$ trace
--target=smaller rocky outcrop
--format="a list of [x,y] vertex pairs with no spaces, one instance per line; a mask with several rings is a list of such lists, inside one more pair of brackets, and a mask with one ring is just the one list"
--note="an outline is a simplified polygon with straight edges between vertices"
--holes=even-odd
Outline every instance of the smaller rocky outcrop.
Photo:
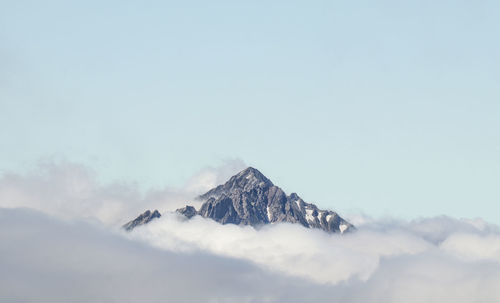
[[188,206],[186,206],[182,208],[177,209],[176,212],[182,215],[183,215],[189,219],[196,215],[197,215],[197,213],[196,209],[192,206],[186,205]]
[[156,218],[160,218],[161,216],[157,209],[152,212],[148,210],[143,213],[133,220],[123,225],[123,228],[128,231],[130,231],[136,227],[142,225],[149,223],[152,220]]

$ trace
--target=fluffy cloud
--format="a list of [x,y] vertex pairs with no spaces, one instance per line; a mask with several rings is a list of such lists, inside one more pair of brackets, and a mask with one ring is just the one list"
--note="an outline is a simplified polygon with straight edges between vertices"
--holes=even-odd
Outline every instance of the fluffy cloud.
[[66,222],[35,212],[24,209],[0,209],[0,289],[0,301],[8,303],[13,302],[72,302],[76,303],[99,302],[305,302],[308,291],[313,291],[311,298],[319,298],[319,294],[330,291],[322,286],[265,272],[246,262],[229,258],[224,258],[201,252],[184,254],[158,250],[126,239],[100,226],[83,222]]
[[265,226],[257,230],[249,226],[221,225],[214,221],[195,216],[192,220],[184,220],[175,214],[165,214],[163,217],[137,229],[131,234],[132,238],[145,240],[155,246],[169,250],[180,251],[209,251],[215,254],[249,260],[267,269],[307,278],[320,283],[335,283],[355,277],[366,280],[377,267],[381,257],[405,254],[416,254],[432,248],[432,244],[418,237],[398,231],[376,232],[369,230],[361,230],[347,236],[331,235],[319,230],[311,230],[295,224],[282,224]]
[[171,187],[141,193],[135,184],[116,183],[105,185],[98,183],[96,173],[85,166],[69,162],[57,162],[51,161],[41,162],[33,173],[24,175],[13,173],[7,173],[0,177],[0,207],[27,207],[45,212],[62,218],[85,218],[97,220],[112,225],[122,224],[129,219],[144,211],[145,207],[158,209],[162,212],[184,206],[187,201],[192,201],[194,197],[208,190],[244,167],[244,163],[240,160],[228,160],[218,167],[208,167],[203,169],[188,180],[185,185],[179,188]]
[[[264,269],[304,278],[320,283],[338,284],[356,280],[367,282],[380,271],[383,264],[387,265],[396,260],[414,260],[420,262],[424,256],[432,260],[440,259],[451,260],[464,265],[481,262],[489,262],[495,264],[500,261],[500,235],[495,227],[485,224],[480,228],[468,221],[442,217],[407,222],[394,220],[374,222],[360,226],[357,232],[344,235],[327,234],[319,230],[309,230],[298,225],[288,224],[270,225],[257,229],[247,226],[221,225],[209,219],[197,217],[187,221],[175,214],[166,214],[161,218],[137,229],[130,234],[131,238],[140,240],[170,251],[205,251],[224,256],[248,260]],[[439,272],[432,271],[433,265],[429,264],[429,272],[439,279]]]
[[227,164],[224,169],[206,168],[179,189],[170,188],[141,195],[134,187],[122,184],[100,186],[91,172],[84,167],[68,163],[60,165],[48,165],[37,175],[4,174],[0,181],[0,301],[5,302],[164,302],[304,302],[317,301],[407,303],[426,302],[500,302],[500,229],[481,220],[459,220],[448,217],[425,218],[408,222],[394,219],[377,220],[364,216],[352,217],[359,231],[343,235],[332,235],[290,224],[269,225],[256,229],[248,226],[222,225],[208,219],[196,217],[189,221],[173,213],[165,213],[161,218],[127,233],[117,228],[119,224],[146,208],[173,209],[193,196],[226,179],[242,164]]
[[[500,281],[500,263],[493,252],[498,242],[498,235],[490,234],[486,235],[479,231],[467,238],[456,238],[454,233],[439,245],[398,232],[394,233],[363,231],[340,237],[314,233],[310,235],[308,230],[285,225],[278,225],[259,230],[229,225],[206,231],[211,222],[179,222],[177,218],[166,216],[163,221],[177,221],[180,228],[186,228],[187,232],[175,231],[191,238],[154,240],[155,248],[142,241],[131,240],[105,226],[83,221],[64,221],[36,212],[24,209],[0,209],[0,276],[0,298],[2,302],[162,302],[166,301],[181,302],[308,302],[312,301],[367,302],[468,302],[498,302],[500,295],[497,285]],[[455,255],[457,242],[461,248],[480,243],[481,258],[465,258]],[[158,220],[156,224],[127,236],[144,238],[147,229],[155,230],[167,223]],[[312,274],[319,274],[316,278],[293,268],[311,264]],[[197,233],[206,235],[213,233],[209,240],[217,243],[200,242]],[[279,265],[265,264],[271,257]],[[236,257],[229,257],[239,251],[248,251]],[[447,244],[449,239],[453,239],[454,247]],[[264,257],[255,257],[260,250]],[[333,253],[324,252],[329,249],[335,249]],[[359,272],[367,273],[363,278]],[[487,245],[493,239],[493,246]]]

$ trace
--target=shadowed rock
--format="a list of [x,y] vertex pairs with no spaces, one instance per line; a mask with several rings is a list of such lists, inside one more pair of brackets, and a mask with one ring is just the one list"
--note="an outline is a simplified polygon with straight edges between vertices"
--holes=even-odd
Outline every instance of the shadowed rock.
[[196,215],[197,213],[196,209],[192,206],[186,205],[188,206],[186,206],[182,208],[177,209],[176,212],[183,215],[189,219]]
[[159,210],[154,210],[152,213],[149,209],[142,214],[140,215],[135,219],[123,225],[123,228],[128,231],[129,231],[140,225],[146,224],[150,222],[152,220],[156,218],[161,218],[161,214],[157,211]]

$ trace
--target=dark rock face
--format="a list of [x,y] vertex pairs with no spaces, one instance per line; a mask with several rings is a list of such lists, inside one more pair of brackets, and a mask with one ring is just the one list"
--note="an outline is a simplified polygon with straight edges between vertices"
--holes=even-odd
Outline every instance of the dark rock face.
[[150,222],[152,220],[156,218],[161,218],[161,214],[157,211],[159,210],[154,210],[152,213],[149,209],[142,214],[140,215],[135,219],[123,225],[123,228],[128,231],[129,231],[140,225],[146,224]]
[[[353,230],[354,226],[332,211],[318,209],[314,204],[306,203],[295,192],[288,196],[255,168],[250,167],[230,178],[228,182],[209,191],[198,198],[205,201],[197,214],[224,224],[230,223],[234,224],[258,226],[263,224],[284,222],[297,223],[309,228],[318,228],[330,232],[338,232],[342,233]],[[188,206],[177,211],[181,213],[189,213],[189,218],[193,216],[193,206]]]
[[176,212],[185,216],[189,219],[196,215],[197,213],[196,209],[192,206],[185,206],[185,207],[177,209]]

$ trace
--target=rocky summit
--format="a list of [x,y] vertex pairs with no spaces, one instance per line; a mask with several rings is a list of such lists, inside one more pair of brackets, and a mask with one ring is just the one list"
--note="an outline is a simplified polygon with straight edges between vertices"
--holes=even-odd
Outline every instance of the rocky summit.
[[[354,229],[354,226],[342,218],[335,212],[327,210],[320,210],[316,205],[305,202],[295,193],[288,195],[280,188],[274,184],[257,169],[249,167],[231,178],[224,184],[218,186],[197,198],[205,202],[195,214],[214,220],[223,224],[232,224],[257,226],[265,224],[282,222],[297,223],[309,228],[318,228],[330,232],[338,232],[343,233]],[[194,206],[187,206],[176,211],[189,217],[193,217]]]
[[[304,201],[295,193],[288,195],[280,188],[274,184],[257,169],[250,167],[230,178],[227,182],[216,187],[201,195],[197,199],[204,201],[198,211],[192,206],[186,206],[175,211],[189,219],[197,215],[214,220],[222,224],[232,224],[257,226],[282,222],[297,223],[309,228],[318,228],[330,233],[342,233],[354,230],[354,226],[342,218],[335,212],[328,210],[321,210],[315,205]],[[126,224],[132,226],[129,230],[138,225],[147,223],[141,218],[144,214]],[[137,221],[143,223],[130,224]]]
[[160,218],[161,216],[157,209],[152,212],[148,210],[134,219],[135,220],[130,221],[122,226],[125,230],[129,231],[140,225],[146,224],[150,222],[152,220],[156,218]]

